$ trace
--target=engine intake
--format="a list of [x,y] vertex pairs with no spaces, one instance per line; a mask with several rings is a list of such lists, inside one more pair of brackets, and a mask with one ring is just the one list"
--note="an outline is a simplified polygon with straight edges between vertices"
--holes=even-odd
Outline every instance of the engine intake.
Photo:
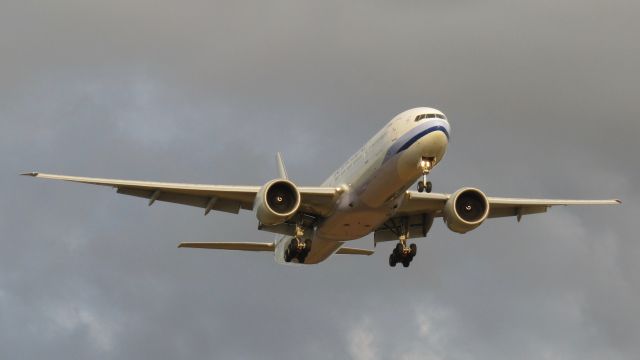
[[445,204],[443,215],[444,220],[450,230],[459,233],[465,233],[474,229],[481,225],[487,217],[489,213],[489,203],[485,194],[478,189],[470,188],[463,188],[452,194]]
[[264,185],[258,193],[255,200],[256,216],[261,223],[269,226],[281,224],[293,217],[300,207],[301,197],[297,188],[291,181],[280,179],[275,179]]

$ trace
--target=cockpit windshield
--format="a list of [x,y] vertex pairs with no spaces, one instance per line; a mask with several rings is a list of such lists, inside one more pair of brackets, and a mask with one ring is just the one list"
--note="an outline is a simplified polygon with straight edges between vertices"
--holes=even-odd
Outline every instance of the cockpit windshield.
[[423,119],[428,118],[436,118],[445,119],[447,118],[443,115],[441,114],[431,113],[429,114],[423,114],[419,115],[415,118],[415,122],[417,122]]

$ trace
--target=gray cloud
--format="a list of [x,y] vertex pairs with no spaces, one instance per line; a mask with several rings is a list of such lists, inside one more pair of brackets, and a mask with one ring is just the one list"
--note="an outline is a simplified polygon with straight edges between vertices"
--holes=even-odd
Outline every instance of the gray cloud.
[[[4,1],[0,5],[0,163],[2,167],[0,219],[3,250],[0,255],[0,349],[7,358],[209,358],[462,359],[490,358],[637,359],[640,330],[640,253],[634,221],[640,215],[639,196],[634,186],[640,182],[638,98],[640,94],[638,5],[632,2],[413,2],[345,2],[73,1]],[[453,125],[453,140],[446,159],[432,175],[436,190],[447,192],[464,185],[475,185],[491,194],[560,197],[620,197],[626,202],[619,208],[562,208],[522,220],[495,220],[464,236],[455,235],[437,221],[428,238],[420,240],[420,255],[408,271],[389,269],[386,260],[390,247],[381,244],[377,254],[367,259],[336,257],[318,266],[298,269],[276,266],[270,256],[177,250],[174,245],[183,240],[269,241],[272,235],[257,231],[253,215],[203,214],[196,209],[158,203],[149,209],[142,200],[119,196],[106,189],[20,178],[17,172],[37,170],[80,175],[195,182],[260,184],[275,176],[274,152],[283,150],[290,174],[298,184],[318,184],[396,113],[421,104],[445,110]],[[358,246],[371,246],[370,238],[357,241]]]

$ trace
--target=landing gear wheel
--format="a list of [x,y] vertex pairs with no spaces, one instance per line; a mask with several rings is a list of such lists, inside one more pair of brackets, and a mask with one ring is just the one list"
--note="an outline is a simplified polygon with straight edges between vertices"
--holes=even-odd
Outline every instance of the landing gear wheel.
[[395,248],[394,251],[394,255],[395,253],[397,257],[400,257],[403,253],[403,245],[399,243],[398,243]]
[[308,239],[304,241],[304,247],[303,249],[299,251],[297,258],[298,258],[299,263],[304,263],[306,259],[306,258],[311,250],[312,241]]
[[289,244],[288,249],[291,255],[292,254],[297,254],[298,250],[298,240],[294,238],[291,241]]
[[411,262],[411,260],[408,256],[407,258],[405,258],[402,262],[403,267],[408,268]]
[[285,262],[290,263],[288,262],[292,262],[291,261],[293,257],[292,257],[290,252],[288,248],[285,251],[284,258]]
[[425,192],[430,193],[432,190],[432,183],[431,181],[427,181],[426,183],[421,180],[421,181],[418,182],[417,189],[419,193]]
[[395,267],[397,263],[397,259],[394,253],[391,253],[389,257],[389,264],[391,267]]
[[412,258],[416,255],[417,251],[417,245],[415,244],[411,244],[410,247],[411,252],[411,256]]

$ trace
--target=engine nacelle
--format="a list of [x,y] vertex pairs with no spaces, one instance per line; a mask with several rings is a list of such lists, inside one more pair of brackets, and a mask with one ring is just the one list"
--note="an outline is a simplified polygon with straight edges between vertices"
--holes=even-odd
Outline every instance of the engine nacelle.
[[254,205],[257,219],[263,224],[269,226],[278,225],[283,223],[295,215],[299,208],[301,203],[301,196],[296,186],[290,181],[283,179],[276,179],[270,181],[261,188],[256,197]]
[[450,230],[462,234],[472,230],[480,226],[487,217],[489,213],[489,203],[487,198],[484,193],[477,189],[473,188],[462,188],[451,195],[444,206],[443,219]]

